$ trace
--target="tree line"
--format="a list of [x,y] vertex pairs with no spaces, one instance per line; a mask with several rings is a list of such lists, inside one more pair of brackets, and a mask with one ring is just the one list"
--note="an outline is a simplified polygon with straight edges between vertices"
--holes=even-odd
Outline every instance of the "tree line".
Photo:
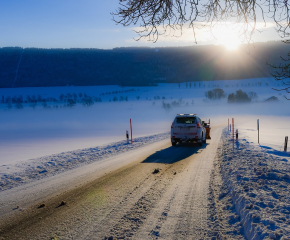
[[63,86],[72,85],[79,86],[102,85],[141,86],[151,86],[161,82],[168,83],[194,82],[198,81],[240,79],[265,77],[269,77],[272,69],[265,61],[274,64],[278,64],[281,60],[280,56],[288,51],[287,46],[279,42],[269,42],[265,43],[257,43],[254,48],[246,46],[241,46],[239,51],[235,52],[227,52],[222,46],[206,45],[183,47],[143,48],[117,48],[109,50],[95,49],[48,49],[9,47],[0,48],[0,88],[23,87]]

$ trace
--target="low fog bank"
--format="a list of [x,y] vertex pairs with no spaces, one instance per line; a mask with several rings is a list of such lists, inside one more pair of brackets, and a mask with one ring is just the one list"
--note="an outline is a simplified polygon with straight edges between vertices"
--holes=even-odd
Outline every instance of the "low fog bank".
[[[213,104],[196,104],[192,106],[176,107],[169,109],[164,109],[161,102],[155,103],[141,102],[115,103],[103,103],[99,105],[95,105],[89,108],[84,108],[80,106],[72,109],[55,109],[35,111],[28,109],[24,109],[17,111],[9,111],[2,115],[0,127],[1,134],[0,141],[0,156],[1,162],[6,162],[23,160],[61,152],[83,148],[98,146],[112,142],[125,139],[126,130],[130,131],[130,119],[132,119],[133,131],[133,137],[139,137],[163,132],[170,131],[171,123],[177,113],[196,113],[205,121],[211,120],[211,126],[220,125],[227,126],[227,119],[235,117],[237,126],[241,125],[245,128],[254,128],[257,116],[261,119],[261,129],[266,120],[269,127],[265,127],[271,136],[274,128],[281,127],[280,120],[283,119],[283,124],[287,127],[286,122],[289,121],[289,117],[276,117],[279,116],[290,116],[290,111],[287,103],[264,103],[230,104],[225,103]],[[250,116],[244,117],[237,117],[245,114]],[[273,121],[272,115],[276,115]]]
[[[65,91],[69,89],[73,92],[84,92],[102,97],[102,101],[88,106],[78,103],[73,106],[60,106],[56,108],[52,105],[45,107],[37,106],[33,108],[29,107],[27,102],[21,109],[12,108],[8,110],[4,103],[0,109],[1,114],[0,123],[0,158],[1,164],[5,164],[62,152],[78,149],[98,146],[125,139],[126,130],[130,131],[130,119],[132,119],[133,127],[133,138],[170,131],[171,123],[177,113],[196,113],[205,121],[211,120],[211,126],[227,126],[227,120],[235,116],[237,127],[243,129],[255,129],[256,119],[260,117],[261,127],[261,144],[264,135],[266,140],[263,144],[274,144],[270,137],[277,133],[280,139],[287,135],[289,118],[290,114],[289,101],[286,101],[280,93],[270,88],[278,84],[272,79],[256,79],[252,81],[246,80],[205,82],[203,87],[187,83],[179,84],[163,84],[157,87],[123,88],[116,86],[82,87],[66,87]],[[215,100],[206,99],[205,92],[218,87],[224,89],[226,94],[234,92],[241,87],[243,91],[256,92],[258,97],[250,103],[227,103],[227,97]],[[20,94],[24,95],[40,92],[43,96],[56,97],[65,92],[63,88],[25,88],[23,89],[10,89],[6,92],[0,88],[0,94],[13,95]],[[280,101],[264,102],[264,100],[275,93]],[[120,101],[120,96],[126,95],[129,99]],[[118,96],[118,101],[112,101],[112,96]],[[280,142],[273,145],[278,151]],[[279,129],[286,128],[279,133]]]

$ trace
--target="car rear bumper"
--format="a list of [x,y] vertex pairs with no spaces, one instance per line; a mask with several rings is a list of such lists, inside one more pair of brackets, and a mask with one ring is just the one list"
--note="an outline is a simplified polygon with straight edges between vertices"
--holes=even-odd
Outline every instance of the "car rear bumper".
[[186,142],[201,142],[202,140],[203,139],[199,138],[197,136],[193,138],[192,137],[188,138],[189,137],[181,137],[183,138],[179,137],[177,138],[175,137],[171,137],[171,142],[181,142],[179,141]]

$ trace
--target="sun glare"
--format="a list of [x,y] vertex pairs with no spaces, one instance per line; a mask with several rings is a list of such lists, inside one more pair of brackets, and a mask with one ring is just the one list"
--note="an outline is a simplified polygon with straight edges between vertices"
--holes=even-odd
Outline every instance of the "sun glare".
[[227,49],[233,51],[233,50],[237,50],[241,42],[240,38],[239,38],[237,30],[233,29],[232,25],[230,28],[228,25],[221,25],[216,27],[215,27],[212,32],[217,41],[217,44],[220,45],[224,46]]
[[239,43],[238,43],[234,41],[224,41],[221,43],[224,47],[225,46],[226,49],[231,50],[237,50],[239,46]]

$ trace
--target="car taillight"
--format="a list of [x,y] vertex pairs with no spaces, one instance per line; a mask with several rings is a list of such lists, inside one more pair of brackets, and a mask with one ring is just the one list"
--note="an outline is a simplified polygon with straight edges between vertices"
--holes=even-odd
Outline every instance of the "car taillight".
[[201,128],[201,126],[199,122],[197,124],[197,128]]

